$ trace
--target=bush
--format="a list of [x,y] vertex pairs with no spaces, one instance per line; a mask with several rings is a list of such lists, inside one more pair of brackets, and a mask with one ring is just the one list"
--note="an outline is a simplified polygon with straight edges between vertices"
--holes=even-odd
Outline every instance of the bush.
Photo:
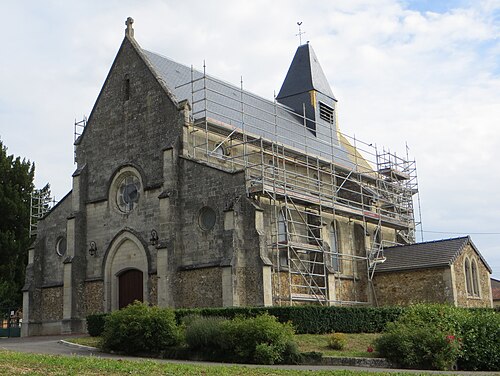
[[221,348],[221,342],[223,335],[223,328],[222,323],[227,320],[223,318],[217,317],[188,316],[188,320],[184,321],[186,326],[185,333],[185,340],[187,345],[194,350],[203,350],[203,352],[208,353],[212,352],[215,356]]
[[337,350],[343,350],[345,347],[347,343],[347,339],[344,333],[333,333],[332,334],[328,336],[328,346],[330,349]]
[[145,303],[135,302],[125,308],[110,314],[105,323],[105,327],[102,336],[102,341],[101,346],[104,350],[122,352],[127,354],[148,353],[160,353],[164,348],[178,344],[180,341],[180,332],[175,321],[175,316],[172,310],[155,307],[148,307]]
[[500,314],[492,310],[486,311],[482,311],[473,311],[471,315],[465,317],[462,323],[462,342],[463,344],[462,353],[458,360],[459,369],[470,370],[495,371],[500,371]]
[[86,319],[87,331],[89,335],[94,337],[99,336],[101,335],[104,330],[105,322],[106,318],[110,315],[106,313],[98,313],[96,314],[92,314],[87,316]]
[[471,313],[463,309],[450,306],[433,304],[419,304],[409,308],[396,322],[387,324],[387,328],[383,335],[376,340],[377,351],[392,362],[406,368],[431,369],[437,369],[441,370],[452,369],[461,353],[460,322]]
[[452,335],[446,335],[434,326],[406,326],[395,323],[389,325],[388,331],[376,340],[376,347],[378,352],[392,362],[406,368],[448,370],[453,368],[455,364],[460,351],[460,345],[458,339]]
[[272,364],[285,361],[293,363],[298,362],[300,355],[296,345],[293,340],[294,330],[291,324],[283,324],[278,322],[275,317],[266,314],[255,317],[239,317],[229,320],[218,317],[188,317],[185,333],[186,342],[190,348],[200,353],[209,359],[267,364]]

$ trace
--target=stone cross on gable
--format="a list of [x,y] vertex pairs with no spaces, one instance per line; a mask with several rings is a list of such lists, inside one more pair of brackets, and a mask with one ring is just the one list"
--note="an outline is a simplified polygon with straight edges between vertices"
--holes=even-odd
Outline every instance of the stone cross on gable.
[[134,37],[134,30],[132,26],[133,22],[134,22],[133,18],[129,17],[128,17],[125,23],[125,24],[127,27],[125,31],[125,35],[130,37]]

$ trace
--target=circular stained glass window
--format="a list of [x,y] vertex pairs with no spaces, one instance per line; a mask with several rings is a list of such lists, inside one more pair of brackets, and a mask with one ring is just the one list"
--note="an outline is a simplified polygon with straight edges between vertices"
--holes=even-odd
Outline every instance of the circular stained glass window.
[[208,207],[204,207],[200,210],[199,217],[199,224],[202,229],[207,231],[213,228],[216,222],[216,214],[214,210],[212,208]]
[[56,251],[59,256],[64,256],[66,252],[67,248],[67,244],[66,239],[65,237],[59,237],[56,244]]
[[120,210],[125,213],[129,213],[136,207],[139,200],[141,187],[140,184],[140,180],[136,176],[132,175],[128,175],[122,179],[118,186],[117,195],[117,204]]

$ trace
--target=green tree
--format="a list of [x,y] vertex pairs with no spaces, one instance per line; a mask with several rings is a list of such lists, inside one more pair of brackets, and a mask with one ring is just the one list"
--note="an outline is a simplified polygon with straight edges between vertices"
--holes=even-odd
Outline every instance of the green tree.
[[33,190],[34,166],[31,162],[12,155],[7,155],[7,149],[0,139],[0,306],[20,306],[22,299],[21,289],[24,283],[25,269],[27,261],[27,250],[31,241],[29,234],[30,217],[30,198]]

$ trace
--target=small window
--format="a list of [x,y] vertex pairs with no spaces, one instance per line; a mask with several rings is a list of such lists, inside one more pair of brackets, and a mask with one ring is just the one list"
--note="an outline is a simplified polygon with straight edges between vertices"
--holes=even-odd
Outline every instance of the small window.
[[66,238],[64,237],[59,237],[56,243],[56,253],[61,257],[65,255],[67,250],[67,245]]
[[229,155],[228,151],[226,147],[223,143],[218,143],[212,153],[214,155],[219,158],[223,159],[224,157]]
[[215,212],[212,208],[208,207],[204,207],[200,210],[199,217],[199,224],[202,229],[206,231],[210,230],[215,226],[216,220],[216,214]]
[[334,109],[331,107],[319,101],[320,118],[325,121],[331,124],[334,124]]
[[126,74],[124,80],[124,100],[127,101],[129,100],[130,96],[130,80],[128,74]]

